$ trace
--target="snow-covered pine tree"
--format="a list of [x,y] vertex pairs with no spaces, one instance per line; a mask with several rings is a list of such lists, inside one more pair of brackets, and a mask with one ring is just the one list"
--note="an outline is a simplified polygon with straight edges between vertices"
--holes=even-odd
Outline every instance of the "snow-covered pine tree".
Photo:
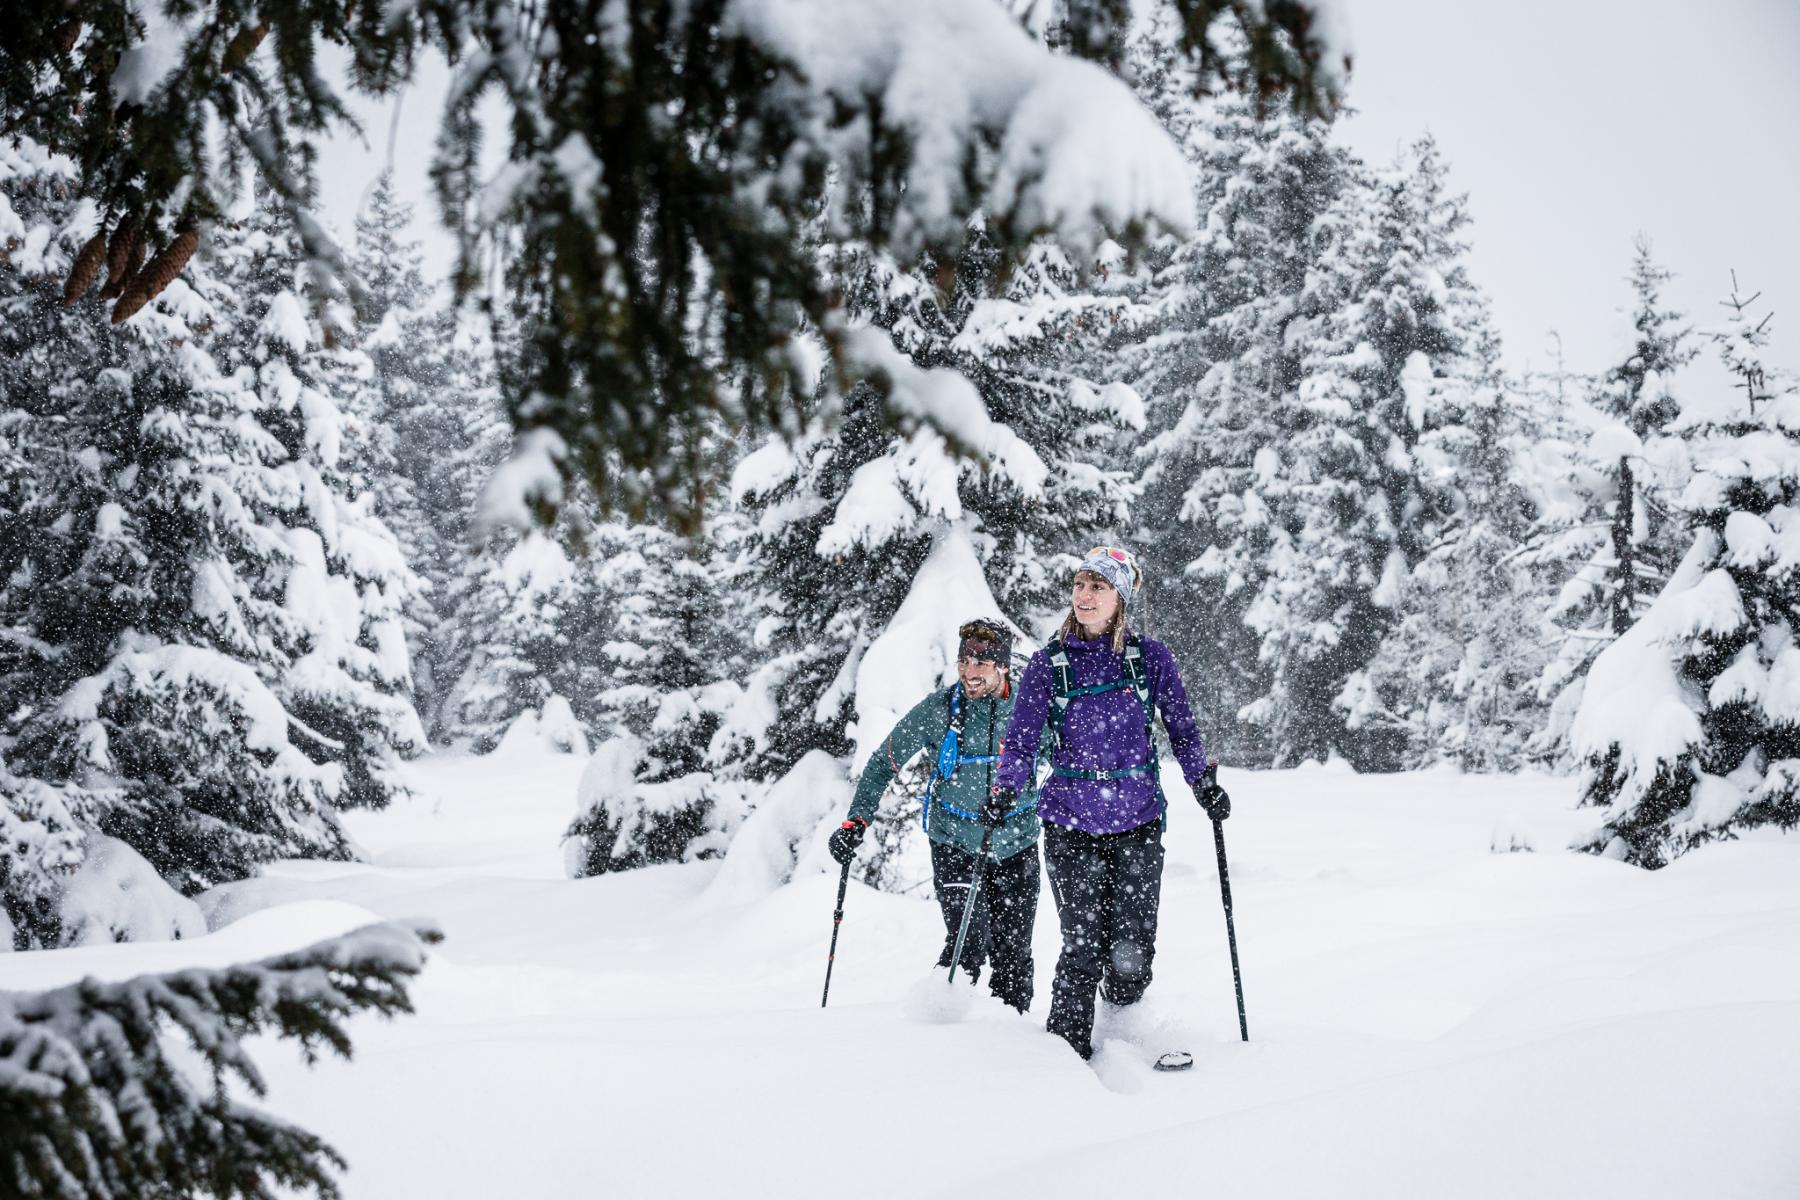
[[[861,742],[872,748],[908,707],[947,679],[951,650],[937,644],[945,624],[996,611],[972,543],[957,477],[960,468],[937,434],[922,429],[900,438],[885,425],[883,401],[872,388],[858,387],[842,400],[841,417],[830,427],[819,417],[792,447],[772,440],[740,464],[733,487],[758,531],[752,550],[758,592],[755,643],[762,658],[745,682],[745,717],[732,722],[734,736],[745,748],[744,776],[771,787],[824,752],[853,774]],[[917,846],[918,797],[889,794],[875,820],[870,850],[856,859],[859,877],[874,885],[904,890],[929,875]],[[927,565],[940,595],[910,649],[915,661],[899,664],[899,678],[877,679],[863,664],[870,649],[895,624]],[[942,369],[922,378],[926,386],[958,389],[954,400],[979,413],[980,400],[962,379]]]
[[337,805],[382,802],[395,790],[394,757],[420,740],[405,693],[405,654],[394,614],[410,578],[387,532],[340,489],[331,465],[348,431],[332,398],[314,386],[303,361],[316,336],[298,297],[281,286],[261,290],[254,258],[280,255],[275,232],[220,233],[212,266],[171,282],[159,298],[115,332],[95,331],[91,300],[67,309],[54,303],[76,253],[93,232],[95,213],[62,198],[73,164],[27,143],[7,146],[0,160],[6,239],[17,244],[0,273],[0,364],[8,403],[4,439],[32,480],[4,517],[0,583],[0,677],[7,700],[0,722],[10,820],[31,833],[7,848],[5,896],[16,945],[49,944],[61,936],[57,897],[89,830],[122,839],[185,893],[250,873],[257,864],[282,856],[347,857]]
[[[424,480],[405,468],[423,461],[437,467],[437,479],[454,480],[456,439],[446,438],[431,417],[454,421],[454,410],[447,410],[441,367],[441,332],[429,311],[419,246],[410,236],[411,208],[395,196],[391,172],[380,174],[355,220],[355,239],[349,260],[361,286],[355,305],[354,349],[345,409],[367,427],[354,460],[345,464],[396,538],[409,564],[427,582],[406,614],[409,645],[415,665],[429,660],[423,644],[438,621],[434,603],[452,547],[445,546],[418,490]],[[459,494],[452,506],[458,519],[467,519]],[[428,415],[424,428],[416,428],[421,411]]]
[[1258,661],[1259,638],[1246,619],[1280,537],[1264,499],[1266,449],[1280,445],[1299,422],[1293,395],[1300,374],[1298,352],[1286,339],[1317,251],[1317,224],[1350,179],[1353,165],[1347,153],[1329,142],[1330,124],[1275,110],[1260,113],[1253,99],[1237,92],[1199,98],[1189,60],[1179,51],[1177,17],[1159,6],[1131,43],[1131,67],[1140,97],[1162,120],[1191,162],[1200,222],[1196,237],[1154,245],[1141,269],[1109,282],[1109,290],[1127,298],[1113,343],[1096,371],[1134,386],[1146,401],[1150,433],[1137,449],[1142,497],[1136,507],[1134,536],[1152,582],[1158,632],[1183,662],[1207,664],[1191,681],[1197,710],[1213,714],[1208,743],[1234,762],[1267,761],[1272,754],[1265,725],[1233,719],[1268,688],[1268,668]]
[[[870,641],[893,618],[930,546],[915,500],[901,489],[893,451],[903,446],[941,470],[955,470],[928,434],[898,440],[884,424],[882,405],[871,389],[857,388],[844,398],[833,426],[818,417],[792,446],[774,438],[740,462],[734,478],[734,501],[744,507],[758,532],[751,553],[758,591],[754,639],[762,659],[745,683],[760,725],[747,728],[752,748],[745,775],[772,782],[815,748],[840,759],[855,750],[849,729],[857,666]],[[861,519],[860,538],[847,527],[851,517]],[[947,498],[960,516],[960,502],[952,486]],[[925,494],[941,505],[946,498],[940,490]],[[841,533],[828,544],[823,540],[827,528]]]
[[288,546],[282,586],[290,664],[274,685],[310,758],[339,767],[344,777],[335,805],[380,807],[405,791],[396,771],[400,757],[425,749],[424,730],[411,702],[412,675],[402,616],[422,586],[377,508],[378,496],[352,473],[357,463],[371,460],[360,447],[377,432],[366,417],[347,411],[348,398],[327,388],[346,373],[366,377],[367,358],[346,343],[355,321],[344,297],[308,265],[300,239],[274,204],[262,204],[242,223],[215,231],[207,294],[217,310],[234,301],[243,305],[244,320],[219,324],[206,343],[219,367],[263,405],[260,418],[287,457],[275,467],[275,483],[289,492],[278,512]]
[[[446,473],[456,485],[440,495],[442,530],[456,529],[457,552],[434,599],[434,627],[414,634],[428,658],[425,669],[433,684],[428,726],[433,740],[452,742],[485,753],[523,716],[534,724],[549,706],[565,750],[585,751],[586,730],[572,705],[579,705],[588,719],[598,676],[591,668],[593,638],[603,627],[584,564],[598,514],[582,489],[546,524],[535,519],[549,513],[507,509],[487,493],[515,446],[500,399],[508,371],[516,373],[521,352],[519,315],[525,302],[495,303],[492,297],[455,310],[446,391],[455,389],[461,446]],[[390,310],[372,337],[378,351],[401,321]]]
[[407,611],[407,632],[421,712],[437,711],[452,633],[445,627],[473,541],[470,527],[480,489],[503,456],[506,444],[497,434],[504,421],[491,329],[472,305],[436,304],[424,278],[422,253],[412,235],[414,209],[396,196],[390,171],[379,176],[358,218],[351,265],[361,285],[357,306],[357,344],[366,365],[347,407],[369,429],[350,468],[364,488],[374,493],[376,511],[393,530],[409,564],[427,585]]
[[349,1057],[348,1019],[366,1011],[390,1017],[413,1010],[406,986],[425,964],[424,943],[441,940],[437,930],[377,924],[273,959],[220,968],[197,968],[112,982],[92,980],[40,993],[0,993],[0,1170],[5,1195],[23,1200],[123,1200],[145,1196],[260,1197],[302,1188],[332,1198],[346,1161],[318,1136],[236,1099],[240,1088],[259,1098],[267,1088],[244,1043],[264,1035],[295,1041],[310,1064],[324,1048]]
[[1477,400],[1480,329],[1467,326],[1470,314],[1483,311],[1462,262],[1463,199],[1447,191],[1441,159],[1427,137],[1390,170],[1372,174],[1340,193],[1319,225],[1322,248],[1299,301],[1301,314],[1288,335],[1303,372],[1287,404],[1294,421],[1284,441],[1257,449],[1274,542],[1247,619],[1262,638],[1261,657],[1269,669],[1269,690],[1244,713],[1268,727],[1277,762],[1341,755],[1359,769],[1393,769],[1406,760],[1407,726],[1392,711],[1405,698],[1381,693],[1368,668],[1403,616],[1411,575],[1446,534],[1466,500],[1458,489],[1456,447],[1469,445],[1464,421]]
[[495,748],[519,719],[554,715],[559,728],[565,711],[579,726],[579,738],[561,727],[554,738],[571,752],[585,752],[606,678],[601,651],[617,620],[613,596],[598,568],[620,546],[619,527],[607,522],[595,523],[585,502],[565,504],[553,527],[498,531],[467,561],[442,653],[456,673],[445,677],[444,699],[435,719],[434,735],[482,754]]
[[1800,679],[1800,557],[1793,548],[1800,531],[1800,392],[1790,378],[1765,366],[1767,315],[1758,320],[1734,288],[1731,321],[1713,340],[1741,395],[1712,417],[1683,416],[1694,437],[1696,473],[1679,501],[1694,534],[1688,553],[1643,616],[1601,652],[1591,666],[1570,739],[1583,764],[1581,784],[1583,803],[1604,807],[1604,823],[1576,846],[1653,869],[1700,845],[1767,824],[1787,830],[1800,823],[1800,708],[1794,698]]
[[63,888],[84,862],[88,841],[86,829],[75,813],[83,810],[78,797],[72,812],[67,792],[35,778],[14,776],[0,753],[0,921],[0,951],[23,949],[55,939],[61,931]]
[[1675,375],[1699,353],[1682,314],[1666,306],[1660,293],[1673,274],[1655,262],[1649,240],[1641,234],[1634,242],[1629,349],[1593,385],[1590,401],[1594,415],[1571,477],[1586,496],[1586,507],[1566,529],[1546,531],[1538,558],[1568,562],[1575,568],[1548,611],[1564,632],[1558,654],[1544,669],[1539,689],[1555,697],[1543,744],[1558,755],[1566,751],[1567,726],[1580,702],[1586,671],[1596,656],[1646,612],[1651,595],[1666,582],[1688,543],[1685,522],[1673,507],[1691,473],[1685,434],[1670,427],[1681,411],[1674,389]]
[[[1634,260],[1630,280],[1636,302],[1632,314],[1635,341],[1626,358],[1609,369],[1601,380],[1594,406],[1623,425],[1641,443],[1650,443],[1680,414],[1680,405],[1673,392],[1674,375],[1697,355],[1681,313],[1663,306],[1660,291],[1674,275],[1654,262],[1649,238],[1640,235],[1634,242]],[[1652,457],[1645,479],[1635,479],[1630,456],[1621,454],[1615,468],[1616,490],[1609,534],[1614,556],[1608,578],[1601,588],[1612,634],[1622,633],[1637,617],[1637,596],[1647,582],[1653,587],[1666,579],[1673,560],[1654,553],[1670,540],[1664,532],[1679,524],[1667,508],[1668,499],[1685,485],[1685,478],[1669,478],[1673,473]],[[1635,547],[1642,543],[1650,553],[1648,575],[1639,566]]]
[[[391,167],[378,175],[356,217],[351,261],[361,289],[357,306],[359,319],[370,328],[381,328],[392,316],[399,331],[413,332],[418,328],[411,323],[428,310],[430,295],[424,278],[422,253],[413,233],[414,209],[396,193]],[[419,371],[395,370],[398,387],[412,388]],[[422,348],[396,345],[387,348],[396,353]]]
[[46,439],[62,401],[50,395],[34,395],[33,378],[71,387],[69,363],[119,363],[114,341],[90,321],[70,327],[47,302],[51,291],[39,281],[69,267],[95,220],[93,206],[68,203],[63,194],[68,164],[32,141],[0,143],[0,310],[0,545],[0,723],[0,951],[30,944],[58,928],[62,885],[82,863],[86,843],[83,798],[34,777],[24,764],[16,775],[8,765],[17,755],[12,742],[30,710],[36,680],[47,662],[65,652],[43,636],[60,637],[62,630],[40,630],[26,615],[38,607],[25,602],[33,570],[33,549],[58,536],[62,499],[73,475],[83,469],[75,447]]
[[[1140,398],[1128,385],[1099,383],[1084,372],[1124,306],[1121,300],[1095,291],[1106,265],[1074,263],[1054,242],[1037,241],[1008,269],[976,218],[945,297],[933,294],[927,267],[903,275],[889,262],[864,259],[857,271],[859,290],[852,293],[852,310],[893,334],[914,365],[927,369],[949,367],[971,383],[985,404],[988,417],[1011,431],[1047,467],[1042,498],[1035,498],[1005,471],[964,471],[960,483],[989,587],[1004,611],[1032,630],[1061,614],[1067,607],[1067,573],[1096,538],[1125,528],[1136,492],[1128,457],[1131,438],[1143,430],[1145,419]],[[1116,263],[1117,247],[1102,247]]]
[[[1555,415],[1511,385],[1498,367],[1499,346],[1479,303],[1457,323],[1472,332],[1476,357],[1460,420],[1445,429],[1439,447],[1456,466],[1456,484],[1461,500],[1423,560],[1411,570],[1397,626],[1383,642],[1367,672],[1375,695],[1385,699],[1385,716],[1404,731],[1408,767],[1450,761],[1470,770],[1509,771],[1541,758],[1531,744],[1546,707],[1534,684],[1557,644],[1544,607],[1561,580],[1557,563],[1531,557],[1534,533],[1561,501],[1565,478],[1544,476],[1546,442],[1555,448]],[[1460,294],[1468,301],[1481,301],[1480,292],[1470,289]]]
[[457,329],[460,346],[449,365],[471,399],[458,405],[467,434],[459,478],[469,491],[462,537],[465,551],[440,608],[443,619],[431,650],[440,701],[433,716],[432,735],[485,753],[498,747],[514,727],[527,740],[586,755],[592,737],[607,728],[602,706],[609,669],[604,649],[624,618],[633,579],[610,565],[635,553],[629,514],[608,510],[581,473],[567,480],[546,446],[556,439],[542,430],[515,437],[499,405],[499,396],[517,389],[543,351],[526,333],[542,321],[543,295],[484,298],[489,338],[472,337],[469,309],[462,310]]
[[738,514],[726,510],[709,518],[707,539],[695,543],[652,525],[631,526],[627,543],[607,566],[623,617],[600,651],[609,673],[599,703],[600,743],[579,787],[577,816],[566,834],[565,856],[570,876],[583,877],[652,864],[720,856],[747,809],[750,789],[735,770],[736,743],[722,730],[744,695],[735,681],[746,665],[747,631],[740,627],[736,605],[744,571],[741,548],[747,530]]

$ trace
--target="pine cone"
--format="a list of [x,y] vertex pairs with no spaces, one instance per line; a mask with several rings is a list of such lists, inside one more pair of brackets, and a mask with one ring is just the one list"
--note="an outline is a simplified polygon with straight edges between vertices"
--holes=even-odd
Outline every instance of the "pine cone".
[[141,224],[134,218],[126,218],[115,230],[107,250],[108,279],[97,298],[110,301],[121,295],[127,283],[142,261]]
[[71,18],[58,26],[53,35],[55,41],[62,53],[66,54],[72,51],[80,35],[82,28],[82,22]]
[[162,291],[178,276],[198,246],[198,231],[191,228],[180,233],[134,277],[115,306],[111,318],[113,325],[128,319]]
[[[113,298],[120,296],[128,289],[141,271],[147,254],[148,241],[140,231],[131,248],[117,291],[113,293]],[[110,278],[107,287],[111,288]]]
[[222,66],[223,72],[231,72],[241,67],[260,45],[266,36],[268,29],[267,22],[260,22],[256,25],[243,27],[229,42],[223,54]]
[[83,247],[75,259],[63,293],[62,302],[66,307],[75,304],[90,290],[97,276],[106,252],[106,232],[103,225]]

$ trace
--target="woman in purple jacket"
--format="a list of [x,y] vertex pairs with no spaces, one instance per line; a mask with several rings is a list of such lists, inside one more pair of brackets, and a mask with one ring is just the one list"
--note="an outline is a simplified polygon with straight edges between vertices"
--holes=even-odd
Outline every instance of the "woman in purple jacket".
[[1033,655],[1020,682],[991,806],[1005,812],[1033,779],[1035,749],[1047,723],[1054,733],[1051,772],[1038,794],[1045,864],[1058,910],[1063,944],[1056,971],[1047,1026],[1086,1058],[1091,1057],[1096,988],[1115,1006],[1136,1003],[1150,983],[1164,853],[1161,837],[1165,805],[1152,733],[1153,712],[1160,712],[1182,773],[1210,818],[1224,819],[1230,799],[1217,785],[1173,657],[1165,644],[1129,632],[1132,599],[1142,591],[1142,576],[1131,554],[1118,548],[1100,547],[1090,551],[1074,576],[1071,610],[1053,643]]

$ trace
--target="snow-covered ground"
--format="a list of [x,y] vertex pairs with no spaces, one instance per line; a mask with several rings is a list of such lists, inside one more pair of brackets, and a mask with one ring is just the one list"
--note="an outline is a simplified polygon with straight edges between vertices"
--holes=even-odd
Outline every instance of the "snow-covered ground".
[[[1238,811],[1227,825],[1252,1042],[1239,1043],[1210,828],[1192,808],[1174,810],[1155,982],[1149,997],[1163,1025],[1141,1044],[1193,1050],[1193,1071],[1156,1075],[1131,1044],[1108,1045],[1091,1069],[1041,1029],[1059,937],[1047,889],[1037,929],[1038,1001],[1025,1019],[981,995],[958,1024],[926,1023],[915,995],[941,936],[935,905],[855,887],[849,898],[828,1011],[818,1006],[836,877],[814,874],[760,896],[707,892],[717,864],[665,867],[576,883],[562,878],[558,841],[583,763],[570,756],[437,757],[416,766],[417,801],[351,820],[368,864],[289,863],[205,898],[216,934],[194,941],[0,956],[0,987],[26,987],[274,953],[382,916],[435,916],[448,934],[415,989],[416,1017],[356,1023],[357,1061],[304,1068],[286,1047],[260,1046],[275,1110],[323,1134],[350,1158],[346,1195],[365,1198],[739,1195],[1377,1197],[1787,1197],[1800,1183],[1800,839],[1767,838],[1704,849],[1655,874],[1558,849],[1590,816],[1570,810],[1568,781],[1425,774],[1366,778],[1319,770],[1225,775]],[[1493,852],[1521,840],[1537,853]]]

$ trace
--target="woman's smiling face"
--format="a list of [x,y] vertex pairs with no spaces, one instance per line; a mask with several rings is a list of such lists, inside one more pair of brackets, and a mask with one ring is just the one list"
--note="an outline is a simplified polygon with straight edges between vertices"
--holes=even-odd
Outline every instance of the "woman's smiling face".
[[1077,620],[1087,635],[1093,636],[1103,632],[1109,627],[1120,606],[1119,592],[1101,576],[1090,571],[1076,573],[1072,590],[1072,604]]

